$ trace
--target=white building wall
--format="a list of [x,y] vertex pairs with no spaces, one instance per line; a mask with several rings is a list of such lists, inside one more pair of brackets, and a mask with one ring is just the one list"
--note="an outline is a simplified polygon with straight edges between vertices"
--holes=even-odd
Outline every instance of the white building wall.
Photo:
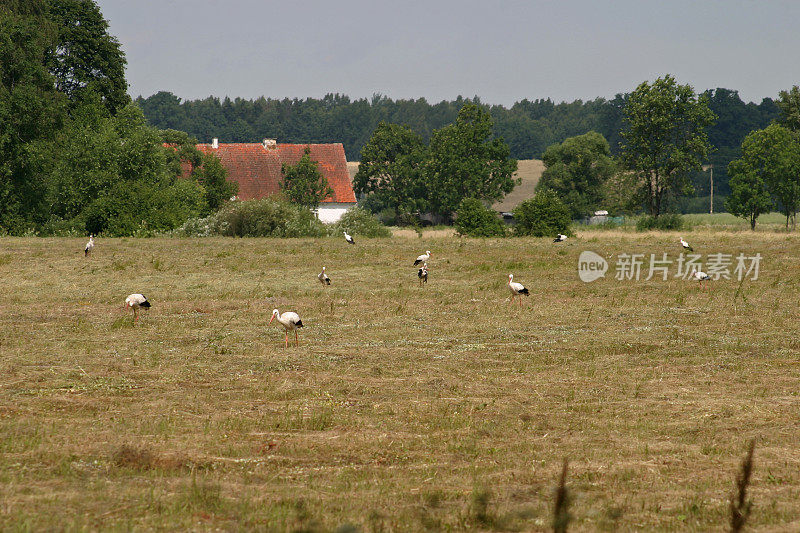
[[339,221],[347,210],[356,205],[356,203],[330,203],[328,204],[320,204],[320,205],[316,212],[320,221],[327,224],[332,224]]

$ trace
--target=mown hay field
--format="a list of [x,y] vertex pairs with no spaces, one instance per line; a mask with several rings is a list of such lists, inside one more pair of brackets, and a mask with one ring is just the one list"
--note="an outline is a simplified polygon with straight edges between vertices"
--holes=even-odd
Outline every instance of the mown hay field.
[[[569,460],[568,487],[572,496],[570,530],[724,530],[735,474],[751,438],[757,439],[750,525],[758,531],[800,530],[800,323],[798,313],[800,237],[779,233],[720,233],[696,231],[684,235],[699,253],[762,254],[759,280],[717,280],[705,291],[686,280],[617,281],[613,261],[619,253],[680,254],[675,234],[587,233],[556,246],[548,239],[360,238],[350,247],[341,239],[97,239],[93,257],[83,258],[84,239],[0,238],[0,530],[109,529],[330,531],[549,530],[554,487],[564,458]],[[303,321],[299,347],[284,348],[282,328],[267,325],[273,308],[298,311]],[[613,262],[607,277],[585,285],[577,276],[578,254],[592,249]],[[135,328],[122,302],[132,292],[143,292],[154,304]],[[506,282],[510,272],[532,292],[522,308],[509,306]],[[419,288],[412,259],[431,249],[429,284]],[[315,277],[324,264],[334,283],[324,289]]]

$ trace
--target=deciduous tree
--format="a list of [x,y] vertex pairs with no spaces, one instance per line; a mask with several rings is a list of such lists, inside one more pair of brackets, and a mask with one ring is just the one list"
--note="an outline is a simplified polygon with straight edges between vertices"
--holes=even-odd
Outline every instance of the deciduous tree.
[[48,0],[48,15],[57,28],[57,39],[49,63],[49,68],[56,81],[56,88],[75,103],[85,97],[86,92],[93,92],[100,95],[104,104],[112,114],[126,105],[131,100],[127,94],[127,84],[124,71],[126,63],[125,56],[117,39],[108,33],[108,22],[104,19],[98,5],[92,0]]
[[796,85],[787,91],[785,90],[779,92],[779,99],[775,102],[781,112],[781,116],[778,119],[778,123],[795,132],[800,132],[800,87]]
[[537,185],[537,190],[553,190],[569,208],[573,219],[589,215],[601,207],[605,207],[604,202],[605,183],[615,175],[616,166],[611,156],[609,144],[601,134],[596,132],[590,132],[586,134],[566,139],[563,143],[551,146],[545,151],[543,159],[546,169]]
[[423,175],[423,166],[427,156],[427,149],[421,137],[404,126],[381,122],[375,130],[370,139],[361,151],[361,160],[358,171],[353,180],[354,192],[359,195],[376,195],[379,205],[396,210],[400,222],[409,222],[412,215],[427,208],[427,198],[426,184]]
[[794,228],[796,215],[800,207],[800,144],[796,135],[786,128],[777,124],[773,124],[762,130],[754,131],[746,137],[742,144],[742,157],[732,164],[732,170],[739,172],[742,184],[749,183],[756,185],[759,181],[763,183],[779,209],[786,217],[786,228],[791,223]]
[[30,2],[14,1],[0,4],[0,231],[22,232],[28,225],[42,221],[48,216],[45,203],[46,183],[42,169],[47,159],[44,143],[50,141],[61,126],[64,114],[64,98],[55,88],[53,78],[45,68],[55,39],[55,28],[44,15],[46,10],[42,1],[32,0]]
[[622,159],[628,170],[634,174],[638,181],[638,188],[649,213],[655,217],[664,212],[670,200],[691,191],[689,172],[699,169],[703,160],[707,159],[711,148],[706,129],[713,124],[715,117],[709,108],[706,95],[698,96],[690,85],[679,85],[672,76],[667,75],[651,83],[644,82],[630,95],[624,108],[625,128],[623,132]]
[[284,177],[282,188],[287,198],[292,202],[313,209],[317,208],[320,202],[327,197],[332,195],[333,191],[319,169],[316,161],[311,160],[309,147],[306,148],[303,155],[296,165],[282,164],[282,170]]
[[731,162],[728,167],[728,173],[731,177],[729,184],[731,192],[725,201],[726,210],[734,215],[748,220],[752,230],[755,230],[756,223],[759,216],[770,211],[774,205],[762,176],[746,164],[743,159],[739,159]]
[[517,182],[512,176],[517,168],[517,161],[509,157],[509,148],[502,139],[492,137],[493,122],[488,112],[477,104],[467,103],[460,110],[456,122],[434,132],[430,144],[430,154],[425,169],[425,176],[428,183],[429,198],[432,211],[449,218],[458,208],[462,200],[470,197],[489,202],[498,200],[511,191]]

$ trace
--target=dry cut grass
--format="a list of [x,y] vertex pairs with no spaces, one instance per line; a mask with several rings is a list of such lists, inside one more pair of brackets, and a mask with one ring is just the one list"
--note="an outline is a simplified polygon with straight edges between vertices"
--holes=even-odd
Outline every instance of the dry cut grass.
[[[578,254],[587,248],[612,259],[617,253],[680,253],[672,234],[596,233],[555,246],[547,239],[472,240],[430,236],[361,241],[350,247],[341,239],[295,240],[233,239],[98,239],[93,257],[82,258],[84,239],[0,239],[0,354],[0,530],[100,529],[373,531],[470,530],[545,531],[553,527],[556,489],[566,457],[569,530],[723,530],[730,522],[729,509],[740,461],[752,439],[758,439],[746,499],[753,502],[747,524],[757,531],[800,530],[798,426],[800,242],[796,236],[699,232],[686,236],[700,253],[762,253],[761,277],[756,281],[717,280],[707,292],[684,280],[616,281],[612,276],[584,285],[575,274]],[[299,348],[284,349],[282,329],[266,326],[273,308],[298,311],[303,320]],[[143,292],[154,304],[135,328],[121,304],[131,292]],[[510,272],[531,290],[523,308],[509,306],[505,283]],[[429,284],[419,288],[412,258],[431,249]],[[333,283],[324,289],[315,278],[324,263]]]

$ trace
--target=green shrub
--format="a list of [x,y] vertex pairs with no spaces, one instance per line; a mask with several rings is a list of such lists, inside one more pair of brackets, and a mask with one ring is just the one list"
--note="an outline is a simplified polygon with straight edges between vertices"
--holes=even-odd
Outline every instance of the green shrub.
[[96,234],[103,233],[108,236],[148,236],[177,228],[188,219],[199,214],[205,205],[204,188],[192,180],[179,180],[168,186],[138,182],[119,182],[106,193],[91,203],[83,212],[86,232]]
[[213,226],[212,232],[228,236],[251,237],[319,237],[327,234],[326,228],[309,209],[289,202],[280,198],[272,197],[263,199],[227,203],[215,216],[209,218],[209,225]]
[[465,198],[461,203],[456,213],[455,225],[459,234],[474,237],[501,237],[506,235],[506,229],[505,225],[496,212],[484,206],[480,200],[473,198]]
[[636,222],[636,230],[641,232],[654,230],[667,231],[672,231],[688,229],[686,224],[682,216],[678,214],[666,214],[655,217],[649,215],[643,216]]
[[514,220],[516,221],[515,234],[525,236],[546,237],[544,236],[554,237],[560,233],[570,236],[574,235],[570,228],[572,221],[568,208],[552,190],[544,190],[539,192],[533,197],[523,202],[514,209]]
[[363,236],[368,238],[383,237],[391,237],[392,233],[390,229],[386,227],[371,213],[365,209],[357,207],[353,207],[346,212],[337,223],[333,224],[330,228],[330,234],[334,236],[338,236],[342,235],[342,231],[346,231],[350,234]]
[[65,237],[74,237],[83,236],[86,234],[84,221],[77,218],[66,220],[56,217],[50,217],[52,218],[41,226],[39,233],[42,236]]
[[188,219],[184,224],[172,231],[167,233],[166,236],[191,237],[207,237],[220,234],[219,225],[216,214],[205,217],[197,217]]

